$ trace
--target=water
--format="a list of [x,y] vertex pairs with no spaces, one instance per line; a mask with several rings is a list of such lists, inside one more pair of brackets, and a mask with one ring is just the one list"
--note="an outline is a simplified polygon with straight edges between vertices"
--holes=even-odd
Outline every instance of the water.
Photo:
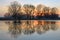
[[0,21],[0,40],[60,40],[60,21],[58,20],[59,21],[53,20],[55,21],[51,20],[47,21],[49,20],[22,20],[18,21],[17,22],[15,21]]

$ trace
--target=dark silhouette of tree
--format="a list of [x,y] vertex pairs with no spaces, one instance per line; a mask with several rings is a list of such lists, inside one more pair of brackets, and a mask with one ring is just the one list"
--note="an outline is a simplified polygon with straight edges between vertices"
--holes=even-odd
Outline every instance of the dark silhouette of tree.
[[6,17],[10,16],[10,13],[5,13],[4,17],[5,16]]
[[[43,12],[43,8],[46,6],[44,5],[39,4],[39,6],[38,4],[36,8],[39,14],[41,14]],[[40,16],[41,16],[42,15],[40,15]]]
[[56,14],[58,10],[56,7],[53,7],[51,10],[52,15],[53,14]]
[[45,18],[49,18],[49,14],[50,8],[48,7],[44,7],[43,10],[44,16]]
[[58,18],[58,14],[57,13],[58,9],[55,7],[54,6],[51,10],[51,18]]
[[25,10],[24,10],[26,13],[28,17],[28,18],[32,18],[30,17],[34,14],[32,12],[35,8],[35,6],[26,4],[23,6]]
[[37,5],[36,9],[38,13],[37,12],[37,17],[38,19],[42,18],[43,12],[43,8],[46,6],[44,5],[41,4]]
[[11,2],[11,4],[8,9],[8,13],[10,13],[10,15],[16,19],[17,19],[17,18],[20,14],[21,9],[21,5],[17,3],[19,2],[15,1],[13,2]]
[[[21,8],[21,5],[16,1],[12,2],[11,3],[11,4],[8,9],[8,13],[7,13],[4,15],[8,20],[9,18],[12,19],[19,19],[17,20],[24,19],[28,19],[26,20],[30,19],[28,20],[33,19],[59,19],[58,14],[57,15],[58,9],[55,7],[51,8],[44,5],[42,5],[40,4],[35,7],[34,5],[24,4]],[[35,12],[33,11],[36,11],[36,14],[34,15]],[[12,18],[10,18],[10,17],[11,17]]]

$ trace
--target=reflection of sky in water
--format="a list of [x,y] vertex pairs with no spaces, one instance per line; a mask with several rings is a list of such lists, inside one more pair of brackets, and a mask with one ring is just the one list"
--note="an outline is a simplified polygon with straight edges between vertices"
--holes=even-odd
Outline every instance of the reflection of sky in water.
[[60,40],[60,21],[44,21],[34,20],[30,21],[22,20],[24,21],[20,21],[20,23],[15,23],[15,21],[0,21],[0,40]]

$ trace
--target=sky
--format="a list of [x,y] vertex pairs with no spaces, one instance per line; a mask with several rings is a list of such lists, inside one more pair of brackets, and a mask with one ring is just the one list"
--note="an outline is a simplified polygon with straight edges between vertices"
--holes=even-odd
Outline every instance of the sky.
[[[57,7],[59,10],[59,14],[60,12],[60,0],[0,0],[0,16],[2,16],[6,11],[7,13],[7,8],[9,4],[10,6],[10,3],[14,1],[18,1],[21,5],[28,4],[36,5],[41,4],[51,7]],[[2,15],[2,13],[3,13],[3,14]]]

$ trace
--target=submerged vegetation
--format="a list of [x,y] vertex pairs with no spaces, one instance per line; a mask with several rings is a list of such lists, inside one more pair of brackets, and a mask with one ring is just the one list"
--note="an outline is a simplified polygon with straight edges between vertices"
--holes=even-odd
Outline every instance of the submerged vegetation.
[[56,13],[58,13],[58,9],[55,7],[51,8],[44,5],[40,4],[36,6],[27,4],[24,4],[22,7],[21,4],[20,5],[17,1],[13,1],[15,2],[12,2],[10,6],[8,8],[8,14],[7,12],[4,16],[11,19],[30,19],[28,20],[33,19],[58,19],[59,17],[60,16]]

